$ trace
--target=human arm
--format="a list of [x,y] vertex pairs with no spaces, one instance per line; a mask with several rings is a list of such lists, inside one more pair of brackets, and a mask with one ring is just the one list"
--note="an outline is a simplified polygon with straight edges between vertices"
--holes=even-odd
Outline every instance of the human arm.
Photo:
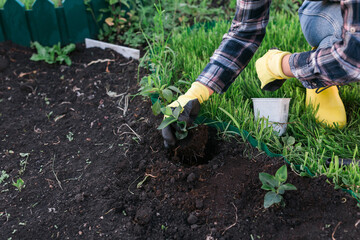
[[197,81],[203,84],[218,93],[222,93],[226,91],[231,84],[247,65],[258,48],[265,34],[265,30],[268,22],[269,14],[270,0],[248,0],[244,1],[237,1],[236,13],[231,25],[230,29],[227,34],[225,34],[219,48],[214,53],[209,62],[197,79]]
[[[221,93],[226,91],[231,84],[246,66],[259,46],[265,34],[265,29],[268,22],[269,12],[270,0],[248,0],[244,1],[238,0],[237,3],[236,13],[229,31],[225,34],[219,47],[214,53],[209,62],[203,71],[199,76],[188,92],[181,96],[169,106],[174,108],[180,104],[183,110],[179,117],[186,122],[190,123],[195,119],[199,109],[199,105],[197,93],[208,91],[208,97],[204,101],[214,92]],[[170,147],[176,144],[175,133],[177,129],[174,123],[161,130],[165,147]]]

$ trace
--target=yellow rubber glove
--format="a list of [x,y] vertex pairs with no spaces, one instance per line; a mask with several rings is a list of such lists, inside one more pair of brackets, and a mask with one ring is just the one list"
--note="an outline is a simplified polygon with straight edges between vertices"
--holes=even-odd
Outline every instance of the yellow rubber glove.
[[319,104],[318,110],[315,116],[318,121],[325,124],[331,128],[335,128],[336,124],[340,128],[345,127],[347,121],[346,118],[346,114],[344,105],[339,95],[338,87],[334,86],[329,87],[324,90],[320,89],[316,92],[317,89],[306,89],[306,106],[312,105],[316,109]]
[[285,55],[291,54],[290,52],[286,52],[275,49],[271,49],[263,56],[257,60],[255,64],[257,75],[261,82],[261,89],[270,91],[274,91],[278,89],[282,86],[286,79],[290,78],[283,73],[282,66],[282,60]]
[[169,107],[173,107],[175,108],[179,106],[180,105],[184,108],[189,101],[192,100],[197,99],[199,102],[201,104],[209,98],[209,92],[208,88],[204,85],[198,82],[194,82],[191,87],[185,94],[180,96],[177,100],[168,105]]
[[[179,121],[186,121],[187,126],[191,125],[196,118],[200,110],[200,104],[209,99],[210,94],[208,88],[204,85],[198,82],[194,82],[189,90],[185,94],[180,96],[177,100],[172,103],[167,107],[176,108],[180,105],[182,108],[181,112],[178,118]],[[175,146],[176,142],[176,136],[175,132],[179,130],[175,123],[169,125],[162,129],[162,135],[164,139],[164,144],[166,148],[170,147]],[[163,117],[168,117],[167,115]]]

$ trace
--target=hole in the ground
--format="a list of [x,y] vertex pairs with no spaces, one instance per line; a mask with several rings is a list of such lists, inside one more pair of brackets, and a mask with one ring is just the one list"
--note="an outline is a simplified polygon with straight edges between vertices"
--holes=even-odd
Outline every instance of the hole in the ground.
[[192,166],[197,165],[206,164],[215,156],[217,147],[216,134],[217,133],[216,129],[209,127],[205,125],[199,125],[199,126],[190,130],[189,131],[188,137],[178,142],[177,146],[170,150],[170,159],[174,162],[178,162],[186,166]]

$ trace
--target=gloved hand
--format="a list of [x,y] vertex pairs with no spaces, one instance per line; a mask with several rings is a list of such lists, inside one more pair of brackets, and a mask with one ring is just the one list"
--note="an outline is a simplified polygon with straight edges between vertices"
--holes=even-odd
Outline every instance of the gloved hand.
[[290,78],[283,73],[282,66],[282,60],[284,56],[290,54],[289,52],[286,52],[275,49],[270,49],[267,53],[256,61],[255,65],[258,77],[261,82],[261,89],[270,91],[274,91],[278,89],[282,86],[286,79]]
[[[186,122],[187,126],[193,123],[197,116],[200,110],[200,104],[207,100],[210,95],[208,88],[204,85],[198,82],[194,82],[189,90],[185,94],[180,96],[177,100],[171,103],[168,107],[174,109],[180,105],[183,108],[177,120]],[[162,135],[164,139],[164,144],[166,148],[176,145],[176,137],[175,132],[180,130],[179,129],[176,123],[174,123],[169,125],[162,129]],[[169,116],[164,116],[167,117]]]

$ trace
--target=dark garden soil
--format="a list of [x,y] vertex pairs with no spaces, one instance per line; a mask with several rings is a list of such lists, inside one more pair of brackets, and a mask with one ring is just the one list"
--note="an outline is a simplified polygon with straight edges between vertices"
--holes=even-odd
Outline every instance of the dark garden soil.
[[[150,101],[139,96],[132,96],[137,92],[138,62],[130,59],[125,59],[114,52],[97,49],[86,49],[80,45],[70,56],[73,62],[72,67],[29,61],[34,50],[0,42],[1,67],[0,78],[0,132],[1,140],[0,167],[10,178],[1,179],[0,190],[0,239],[205,239],[360,239],[360,213],[355,200],[340,190],[336,190],[322,178],[311,179],[299,177],[289,169],[289,181],[299,189],[285,193],[286,207],[263,208],[264,191],[258,178],[259,172],[273,173],[285,163],[281,159],[271,158],[235,138],[226,141],[213,129],[209,127],[207,143],[202,155],[190,161],[179,156],[174,156],[164,148],[160,132],[156,128],[163,118],[152,116]],[[25,182],[25,186],[20,192],[11,184],[20,178]],[[146,73],[141,69],[140,77]]]

